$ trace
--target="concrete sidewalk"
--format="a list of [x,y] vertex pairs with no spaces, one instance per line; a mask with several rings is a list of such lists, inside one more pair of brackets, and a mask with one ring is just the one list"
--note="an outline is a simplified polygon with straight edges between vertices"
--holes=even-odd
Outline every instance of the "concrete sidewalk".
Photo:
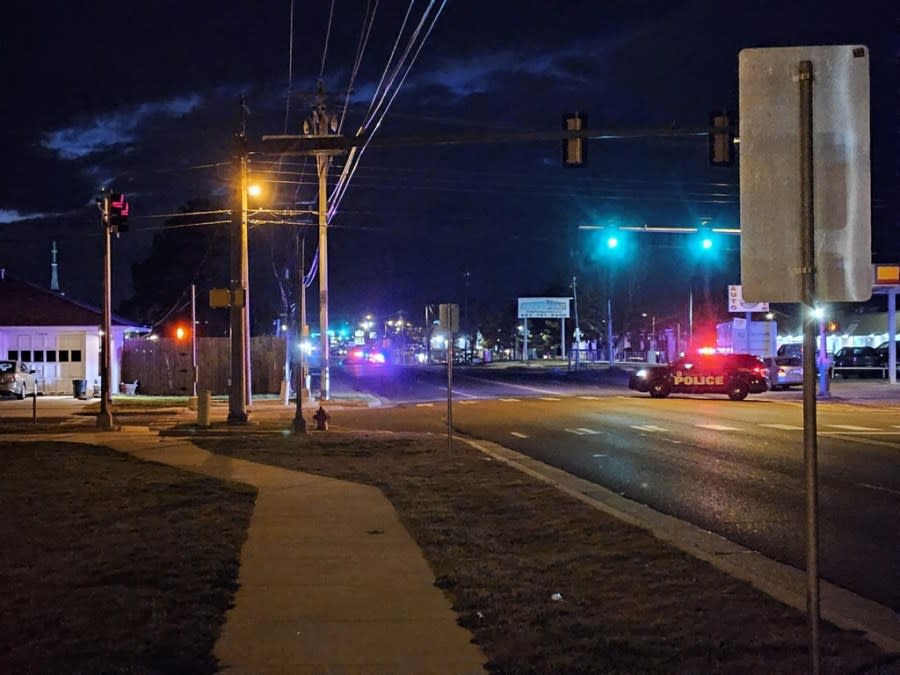
[[187,440],[164,437],[136,427],[117,432],[71,434],[71,440],[105,446],[148,460],[219,478],[254,485],[259,491],[240,559],[239,588],[214,651],[224,673],[258,674],[271,673],[483,673],[486,657],[471,641],[472,635],[458,625],[448,598],[433,584],[434,576],[420,550],[398,518],[392,504],[375,488],[221,456],[199,449]]

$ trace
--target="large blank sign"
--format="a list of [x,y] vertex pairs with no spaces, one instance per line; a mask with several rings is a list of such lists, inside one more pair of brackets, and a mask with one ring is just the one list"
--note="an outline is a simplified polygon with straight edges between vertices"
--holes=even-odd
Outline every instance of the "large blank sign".
[[813,167],[814,241],[816,298],[825,301],[863,301],[871,296],[870,134],[869,129],[869,60],[867,47],[850,45],[753,49],[742,50],[739,55],[739,96],[741,255],[741,281],[744,300],[756,302],[801,302],[800,88],[797,73],[801,60],[813,63]]

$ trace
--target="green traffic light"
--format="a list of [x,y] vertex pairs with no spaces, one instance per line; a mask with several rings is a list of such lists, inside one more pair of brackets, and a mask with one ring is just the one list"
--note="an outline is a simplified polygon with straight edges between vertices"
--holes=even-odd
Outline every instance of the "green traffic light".
[[713,246],[713,242],[711,238],[707,237],[702,239],[701,244],[702,248],[706,250],[710,250]]
[[618,238],[614,236],[610,236],[607,240],[607,244],[608,248],[615,248],[618,246],[619,242]]

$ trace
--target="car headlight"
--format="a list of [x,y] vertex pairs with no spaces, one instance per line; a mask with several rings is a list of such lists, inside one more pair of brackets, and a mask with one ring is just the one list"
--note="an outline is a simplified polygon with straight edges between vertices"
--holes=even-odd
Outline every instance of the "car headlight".
[[635,375],[637,378],[644,379],[648,376],[648,370],[646,369],[641,369],[636,371]]

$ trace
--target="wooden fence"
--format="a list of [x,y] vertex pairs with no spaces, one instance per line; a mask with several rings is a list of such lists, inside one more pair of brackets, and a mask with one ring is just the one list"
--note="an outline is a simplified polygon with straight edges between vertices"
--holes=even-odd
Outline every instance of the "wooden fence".
[[[191,350],[190,342],[161,338],[157,340],[127,339],[124,343],[122,357],[122,380],[126,383],[140,382],[139,393],[151,395],[190,395],[192,391]],[[259,336],[251,338],[251,391],[255,394],[278,394],[283,377],[285,339],[272,336]],[[207,390],[220,395],[228,394],[230,377],[230,339],[226,337],[211,338],[197,338],[198,391]]]

